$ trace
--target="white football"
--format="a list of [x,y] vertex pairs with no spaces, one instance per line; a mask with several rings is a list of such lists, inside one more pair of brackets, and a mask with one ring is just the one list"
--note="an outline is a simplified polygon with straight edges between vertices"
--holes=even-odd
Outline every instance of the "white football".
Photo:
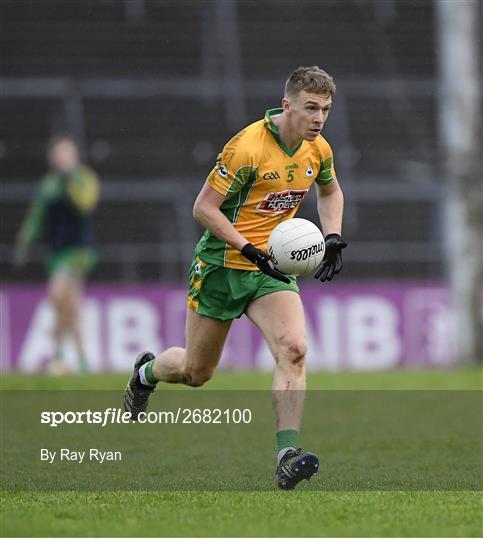
[[324,257],[325,247],[324,237],[318,227],[313,223],[305,219],[299,218],[292,218],[281,223],[274,228],[270,235],[268,242],[268,251],[272,258],[273,266],[283,273],[289,275],[302,276],[314,272]]

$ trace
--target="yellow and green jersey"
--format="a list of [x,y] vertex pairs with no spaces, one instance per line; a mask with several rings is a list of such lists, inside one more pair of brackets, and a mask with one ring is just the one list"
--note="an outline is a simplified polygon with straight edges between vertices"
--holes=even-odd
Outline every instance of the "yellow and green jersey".
[[91,246],[93,242],[91,216],[97,204],[99,195],[99,183],[96,174],[87,167],[80,166],[65,174],[50,172],[41,178],[40,182],[29,211],[20,231],[19,244],[28,247],[43,234],[51,251],[58,251],[66,248]]
[[[312,142],[304,140],[299,146],[292,150],[287,149],[281,140],[277,127],[271,118],[282,113],[282,109],[271,109],[266,112],[265,118],[250,125],[233,137],[226,145],[218,156],[216,164],[207,179],[210,186],[226,198],[220,209],[240,233],[257,248],[267,251],[267,243],[270,233],[280,222],[294,217],[301,203],[314,181],[320,184],[328,184],[333,181],[335,175],[332,150],[326,140],[320,135]],[[214,236],[210,231],[206,230],[196,248],[196,255],[204,262],[236,269],[257,270],[256,266],[242,256],[240,252]]]

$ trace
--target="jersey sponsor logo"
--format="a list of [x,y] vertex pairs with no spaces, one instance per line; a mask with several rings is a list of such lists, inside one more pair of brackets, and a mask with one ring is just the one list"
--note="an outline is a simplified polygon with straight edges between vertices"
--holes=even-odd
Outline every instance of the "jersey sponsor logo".
[[215,168],[215,169],[220,176],[225,179],[229,178],[228,177],[228,171],[225,165],[223,164],[217,164],[217,165]]
[[309,164],[306,170],[305,175],[307,177],[312,177],[314,173],[312,168],[310,164]]
[[278,172],[274,171],[272,172],[268,172],[263,175],[263,179],[267,180],[271,180],[280,179],[280,176]]
[[278,192],[269,192],[261,202],[257,205],[256,209],[261,212],[279,214],[289,212],[298,206],[305,196],[308,190],[285,190]]
[[292,250],[290,255],[291,260],[300,261],[304,261],[308,258],[320,253],[324,250],[324,242],[319,242],[321,243],[314,244],[308,247],[301,250]]

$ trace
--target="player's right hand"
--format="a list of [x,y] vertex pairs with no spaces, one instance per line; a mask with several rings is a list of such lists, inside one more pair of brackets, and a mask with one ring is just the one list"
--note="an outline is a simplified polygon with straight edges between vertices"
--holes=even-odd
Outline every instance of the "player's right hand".
[[264,273],[284,283],[289,284],[290,282],[289,278],[278,270],[272,267],[270,263],[271,258],[270,255],[252,245],[251,243],[247,243],[241,250],[242,255],[253,263]]

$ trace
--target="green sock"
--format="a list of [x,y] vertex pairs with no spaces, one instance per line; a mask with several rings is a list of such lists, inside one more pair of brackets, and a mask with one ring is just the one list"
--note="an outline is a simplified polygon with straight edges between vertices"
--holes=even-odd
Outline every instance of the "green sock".
[[148,383],[155,385],[159,382],[155,377],[153,373],[153,365],[155,361],[154,359],[145,364],[145,377]]
[[288,447],[292,447],[297,448],[298,440],[298,430],[283,430],[276,433],[277,448],[277,452],[279,452],[283,449]]

